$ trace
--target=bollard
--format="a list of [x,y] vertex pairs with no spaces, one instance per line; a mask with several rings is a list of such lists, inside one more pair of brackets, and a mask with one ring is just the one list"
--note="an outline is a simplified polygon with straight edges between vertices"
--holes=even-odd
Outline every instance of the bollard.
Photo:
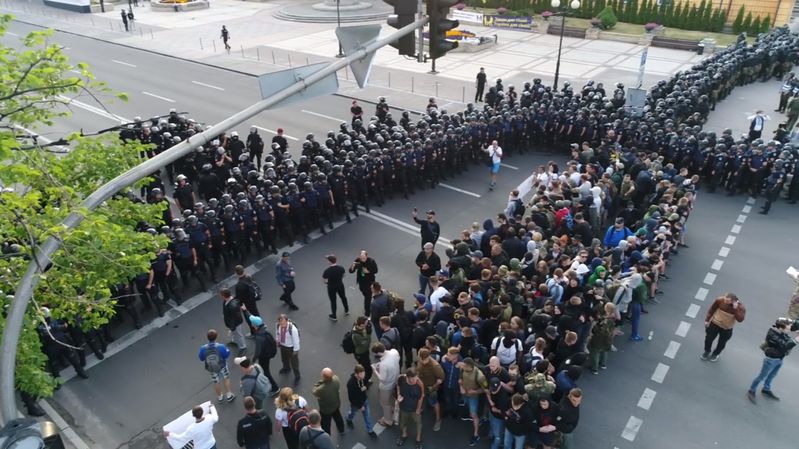
[[240,45],[241,50],[242,58],[245,58],[244,50],[243,45]]
[[151,39],[152,40],[154,40],[154,37],[152,29],[150,29]]
[[272,55],[273,65],[276,65],[276,61],[275,57],[274,50],[272,50]]
[[463,86],[462,91],[462,102],[465,103],[466,86]]
[[411,80],[411,92],[414,93],[414,78],[412,75]]
[[391,88],[391,73],[389,70],[388,75],[388,87]]
[[435,97],[438,97],[439,95],[438,89],[439,85],[439,83],[437,82],[435,82]]
[[213,47],[213,51],[216,52],[216,49],[215,40],[212,40]]
[[256,53],[258,62],[259,61],[261,60],[260,55],[260,51],[259,47],[256,47]]
[[306,56],[306,65],[310,65],[309,57]]
[[202,38],[199,39],[200,43],[201,50],[203,50],[204,49],[202,41]]
[[291,69],[292,67],[291,58],[290,54],[291,53],[287,54],[288,60],[288,64]]
[[348,75],[348,68],[346,67],[344,68],[345,72],[345,79],[348,80],[349,80]]

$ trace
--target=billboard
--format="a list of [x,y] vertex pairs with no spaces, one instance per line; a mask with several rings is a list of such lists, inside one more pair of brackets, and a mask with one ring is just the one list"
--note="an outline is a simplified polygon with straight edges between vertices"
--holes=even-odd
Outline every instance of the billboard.
[[483,15],[483,26],[497,28],[525,31],[533,31],[533,18],[528,16],[514,16],[492,15]]

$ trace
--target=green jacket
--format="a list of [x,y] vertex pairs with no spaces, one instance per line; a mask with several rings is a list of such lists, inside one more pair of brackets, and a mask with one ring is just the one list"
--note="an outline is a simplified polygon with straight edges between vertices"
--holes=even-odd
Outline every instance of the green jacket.
[[643,305],[645,301],[648,297],[648,288],[649,288],[645,282],[643,282],[633,290],[632,299],[631,303],[637,303]]
[[611,318],[607,318],[596,323],[592,330],[592,333],[587,346],[590,352],[606,352],[611,350],[613,339],[613,335],[615,328],[615,321]]
[[353,326],[352,333],[352,339],[354,346],[354,354],[361,354],[368,353],[370,350],[372,327],[368,325],[363,331],[359,331]]
[[323,414],[331,414],[340,408],[340,380],[335,374],[332,379],[328,382],[320,380],[315,383],[312,391],[313,395],[318,399],[319,412]]

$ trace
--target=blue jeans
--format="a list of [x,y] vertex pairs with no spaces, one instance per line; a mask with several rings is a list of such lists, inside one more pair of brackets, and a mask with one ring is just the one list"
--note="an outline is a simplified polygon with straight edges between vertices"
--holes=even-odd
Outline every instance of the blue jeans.
[[631,327],[632,325],[631,337],[635,337],[640,336],[639,332],[639,328],[641,316],[641,309],[642,307],[640,303],[634,302],[630,304],[631,310]]
[[[370,433],[373,431],[373,425],[370,416],[370,410],[368,401],[364,403],[362,412],[367,432]],[[346,416],[346,421],[352,421],[356,413],[361,409],[357,407],[350,406],[350,409]]]
[[426,294],[426,293],[429,289],[432,294],[432,287],[430,287],[429,281],[429,277],[419,274],[419,287],[418,293],[422,294]]
[[761,370],[758,376],[753,381],[750,387],[750,391],[755,392],[760,382],[764,381],[763,390],[767,391],[771,391],[771,383],[779,371],[783,363],[783,359],[764,357]]
[[504,420],[500,418],[496,418],[494,415],[489,413],[489,418],[491,434],[493,439],[491,449],[498,449],[502,445],[505,432]]
[[506,429],[504,439],[504,449],[524,449],[525,435],[514,435]]

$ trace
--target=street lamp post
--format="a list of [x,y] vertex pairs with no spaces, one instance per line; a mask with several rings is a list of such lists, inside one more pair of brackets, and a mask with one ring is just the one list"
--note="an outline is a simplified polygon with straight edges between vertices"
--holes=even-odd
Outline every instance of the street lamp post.
[[[562,44],[565,30],[566,18],[568,11],[565,6],[556,15],[562,16],[557,59],[553,86],[553,90],[557,91],[558,86],[559,74],[561,60]],[[569,7],[573,10],[578,10],[581,4],[579,0],[573,0],[569,3]],[[551,0],[551,6],[556,10],[561,8],[561,0]]]
[[[341,26],[340,9],[340,4],[341,0],[336,0],[337,23],[338,28],[342,27]],[[341,44],[339,39],[338,48],[338,53],[336,56],[337,58],[341,58],[345,56],[343,52]]]

